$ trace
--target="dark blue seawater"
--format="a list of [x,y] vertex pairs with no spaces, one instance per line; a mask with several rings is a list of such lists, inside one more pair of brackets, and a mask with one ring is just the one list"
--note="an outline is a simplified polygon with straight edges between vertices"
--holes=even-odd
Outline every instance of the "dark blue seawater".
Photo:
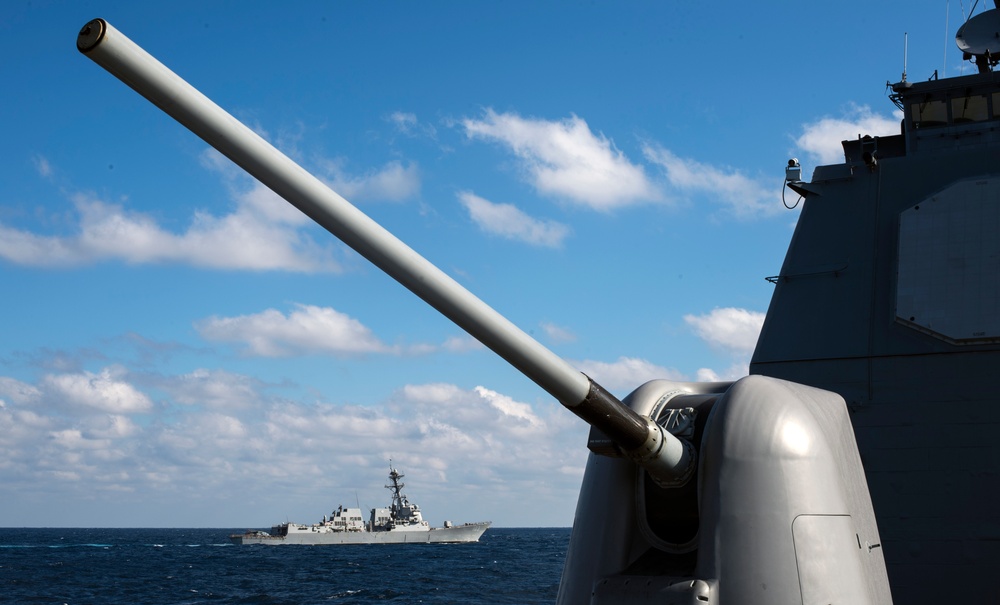
[[227,536],[244,530],[208,529],[0,529],[0,603],[73,605],[96,604],[242,604],[281,605],[324,603],[347,604],[383,602],[405,603],[536,604],[554,603],[570,529],[489,529],[477,544],[425,544],[328,546],[237,546],[229,543]]

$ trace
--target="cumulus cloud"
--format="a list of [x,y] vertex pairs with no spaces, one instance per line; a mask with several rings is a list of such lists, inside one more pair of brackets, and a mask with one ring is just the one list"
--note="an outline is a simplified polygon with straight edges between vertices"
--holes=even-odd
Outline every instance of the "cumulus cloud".
[[748,360],[743,360],[735,363],[723,370],[719,371],[709,368],[700,368],[696,374],[696,380],[706,382],[717,382],[734,381],[748,375]]
[[457,197],[469,213],[470,217],[483,231],[509,239],[528,243],[536,246],[559,247],[571,231],[566,225],[550,220],[541,220],[531,217],[513,205],[507,204],[493,203],[470,192],[460,192]]
[[276,194],[258,181],[253,181],[249,189],[235,190],[233,194],[238,206],[251,216],[273,223],[298,227],[299,226],[312,224],[312,220],[297,208]]
[[897,110],[890,117],[874,113],[868,106],[851,106],[841,118],[825,117],[816,122],[802,125],[802,133],[795,141],[798,148],[804,151],[821,164],[830,164],[843,162],[843,152],[842,141],[857,139],[859,135],[884,136],[900,134],[900,123],[903,118],[902,112]]
[[744,309],[728,307],[729,308],[717,308],[707,314],[699,315],[684,315],[684,321],[692,327],[697,335],[711,345],[736,355],[744,355],[748,356],[753,352],[764,321],[765,314]]
[[5,398],[14,403],[21,404],[25,404],[36,401],[40,398],[41,392],[37,387],[8,377],[0,377],[0,397]]
[[245,352],[250,355],[266,357],[282,357],[306,354],[330,354],[340,356],[351,356],[375,353],[401,353],[401,348],[384,344],[361,322],[331,308],[297,304],[295,309],[287,315],[275,309],[269,309],[255,314],[232,317],[212,317],[198,322],[195,327],[202,337],[210,341],[242,344],[246,347]]
[[[28,498],[26,487],[43,502],[87,501],[100,503],[109,516],[91,522],[129,522],[146,514],[139,504],[131,518],[122,517],[121,493],[135,493],[181,509],[213,501],[214,518],[198,517],[201,523],[224,525],[262,524],[290,515],[294,521],[313,521],[324,511],[331,493],[370,504],[384,501],[384,471],[388,457],[407,474],[408,492],[440,523],[444,518],[504,521],[505,511],[524,506],[527,493],[532,505],[558,506],[560,522],[568,522],[585,463],[585,424],[546,398],[542,404],[522,401],[484,386],[467,389],[444,383],[405,385],[384,402],[366,406],[320,402],[308,404],[270,395],[257,380],[217,370],[200,370],[184,375],[164,377],[164,383],[181,383],[153,408],[127,384],[122,368],[45,377],[32,384],[5,377],[0,383],[7,404],[0,406],[0,483]],[[64,415],[54,406],[37,407],[31,400],[62,396],[70,389],[78,392],[78,413]],[[132,421],[136,409],[148,410],[150,421]],[[236,398],[255,401],[252,409],[231,404]],[[538,515],[538,523],[552,524],[554,516]],[[81,523],[82,517],[63,516],[64,523]]]
[[350,174],[345,168],[346,162],[342,159],[319,161],[324,173],[324,181],[332,189],[350,201],[381,201],[398,202],[414,197],[419,193],[421,183],[419,170],[416,164],[412,163],[405,164],[398,161],[391,161],[380,168],[360,175]]
[[697,196],[724,208],[727,216],[744,219],[773,215],[781,211],[780,190],[772,183],[729,167],[712,165],[679,156],[660,144],[649,142],[643,145],[643,157],[648,164],[663,170],[663,180],[654,181],[646,174],[646,167],[629,159],[605,135],[593,133],[584,119],[575,116],[559,121],[525,118],[515,113],[500,113],[488,108],[481,119],[468,118],[460,121],[467,137],[499,143],[513,153],[529,182],[541,193],[561,198],[597,211],[610,211],[641,203],[669,201]]
[[420,122],[415,114],[407,112],[397,111],[387,116],[386,120],[395,126],[397,131],[405,135],[413,137],[424,136],[435,140],[437,133],[435,127],[430,124]]
[[40,155],[33,156],[33,162],[39,175],[46,178],[52,176],[53,172],[53,169],[48,159]]
[[550,341],[559,343],[574,342],[577,338],[575,334],[569,329],[550,322],[544,322],[539,325]]
[[229,410],[244,409],[260,406],[259,390],[264,386],[258,381],[247,377],[222,370],[211,370],[200,368],[190,373],[173,377],[158,386],[171,395],[175,402],[186,405],[199,405],[209,409]]
[[630,392],[642,384],[654,379],[663,379],[681,381],[687,380],[683,374],[676,369],[659,366],[643,359],[628,357],[621,357],[612,363],[588,360],[572,364],[600,384],[609,390],[618,392],[624,395]]
[[727,209],[730,216],[743,219],[778,213],[784,208],[780,203],[780,190],[762,184],[760,180],[749,177],[737,170],[729,168],[721,168],[678,156],[661,145],[647,144],[644,148],[644,154],[647,159],[663,169],[668,183],[680,195],[701,194]]
[[541,428],[545,425],[542,420],[536,416],[529,404],[517,401],[510,397],[478,385],[474,390],[476,394],[493,408],[498,411],[506,417],[522,421],[533,428]]
[[594,134],[584,120],[576,116],[559,121],[525,118],[515,113],[498,113],[488,108],[481,119],[464,118],[461,123],[467,137],[495,142],[507,147],[520,161],[523,169],[532,185],[543,194],[557,197],[600,211],[609,211],[626,206],[658,199],[660,194],[646,175],[642,166],[634,164],[607,138],[600,134]]
[[[687,315],[683,318],[699,338],[731,358],[731,364],[723,369],[700,368],[695,371],[695,380],[713,382],[734,380],[747,375],[750,357],[755,347],[766,314],[737,308],[718,308],[708,313],[700,315]],[[620,395],[624,396],[646,382],[656,379],[663,379],[684,382],[692,379],[677,369],[658,365],[644,359],[631,357],[620,357],[616,361],[606,362],[591,360],[578,361],[571,363],[604,387]]]
[[[483,386],[468,390],[449,383],[408,384],[397,392],[387,411],[392,414],[415,414],[432,420],[420,428],[424,432],[441,432],[442,436],[448,435],[474,449],[488,444],[489,440],[497,440],[504,436],[529,440],[533,438],[543,439],[546,428],[556,429],[574,421],[573,416],[561,414],[558,405],[553,404],[545,408],[545,415],[539,414],[532,405]],[[403,406],[409,408],[404,413]]]
[[684,320],[700,338],[714,348],[719,349],[729,354],[734,360],[732,365],[721,371],[705,368],[698,369],[698,380],[714,381],[727,380],[734,380],[748,374],[750,357],[755,347],[766,314],[743,309],[731,308],[717,308],[707,314],[697,315],[685,315]]
[[48,375],[43,379],[42,384],[47,396],[58,399],[62,404],[71,407],[81,406],[115,414],[130,414],[148,412],[154,407],[149,397],[123,379],[125,372],[120,368],[106,368],[99,373],[84,372],[72,374]]
[[[42,267],[75,267],[110,261],[120,261],[130,264],[183,264],[206,268],[246,270],[278,270],[302,272],[339,272],[341,268],[329,244],[319,245],[308,235],[313,221],[258,182],[249,178],[217,151],[208,150],[200,155],[201,166],[222,176],[229,187],[234,209],[226,214],[215,214],[202,210],[195,211],[185,229],[178,232],[166,229],[152,216],[86,193],[75,193],[70,196],[77,222],[68,235],[42,234],[0,223],[0,258],[19,265]],[[316,162],[324,172],[326,182],[337,192],[351,199],[399,201],[418,195],[420,187],[420,175],[416,164],[394,161],[360,175],[348,173],[343,161],[319,158]],[[44,177],[52,176],[54,169],[46,158],[38,156],[33,159],[37,172]]]
[[298,228],[304,223],[301,213],[282,210],[260,212],[260,198],[267,196],[259,189],[252,189],[237,198],[237,210],[227,215],[218,216],[200,211],[195,213],[186,232],[176,233],[164,229],[149,215],[133,211],[86,194],[74,194],[72,199],[78,218],[76,233],[68,236],[44,235],[16,229],[0,224],[0,257],[16,264],[41,267],[86,265],[116,259],[130,264],[175,263],[218,269],[317,271],[339,271],[339,266],[333,259],[330,250],[319,246]]
[[473,337],[466,335],[448,338],[443,344],[441,349],[452,352],[463,352],[475,350],[480,350],[486,347]]

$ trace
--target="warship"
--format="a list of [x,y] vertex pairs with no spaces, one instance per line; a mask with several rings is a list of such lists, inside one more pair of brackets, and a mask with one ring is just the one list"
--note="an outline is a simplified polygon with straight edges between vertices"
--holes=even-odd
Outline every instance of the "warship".
[[78,33],[77,48],[486,345],[591,426],[589,455],[557,599],[561,604],[598,603],[766,604],[1000,602],[995,572],[1000,569],[1000,403],[992,373],[1000,364],[1000,80],[994,70],[1000,55],[1000,11],[991,8],[967,21],[958,32],[957,44],[979,73],[912,83],[906,77],[889,87],[890,98],[903,113],[898,134],[864,133],[843,142],[843,162],[816,167],[808,182],[794,158],[785,168],[785,189],[798,196],[801,210],[781,271],[770,279],[775,289],[747,376],[733,382],[696,383],[652,380],[621,400],[556,356],[185,82],[104,20],[92,20]]
[[308,525],[292,523],[285,523],[273,526],[270,532],[250,530],[242,534],[232,534],[229,539],[235,544],[244,545],[256,544],[269,545],[397,544],[406,543],[475,543],[490,526],[490,522],[467,523],[457,526],[446,520],[443,527],[433,528],[423,517],[419,506],[411,502],[402,492],[404,475],[390,465],[389,484],[385,486],[392,494],[389,508],[371,508],[368,521],[363,520],[361,508],[347,508],[341,505],[319,523]]

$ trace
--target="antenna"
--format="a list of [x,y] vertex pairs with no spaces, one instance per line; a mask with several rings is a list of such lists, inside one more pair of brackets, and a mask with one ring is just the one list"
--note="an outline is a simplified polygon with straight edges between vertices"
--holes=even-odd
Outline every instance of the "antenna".
[[908,33],[904,31],[904,44],[903,63],[902,82],[907,82],[907,64],[908,42]]
[[990,73],[1000,58],[1000,13],[1000,9],[995,9],[985,11],[974,17],[970,17],[959,29],[955,37],[957,46],[963,53],[964,59],[970,59],[974,57],[979,73]]
[[945,29],[945,42],[943,46],[943,54],[942,77],[947,77],[946,68],[947,70],[947,55],[949,31],[949,24],[950,2],[946,2]]

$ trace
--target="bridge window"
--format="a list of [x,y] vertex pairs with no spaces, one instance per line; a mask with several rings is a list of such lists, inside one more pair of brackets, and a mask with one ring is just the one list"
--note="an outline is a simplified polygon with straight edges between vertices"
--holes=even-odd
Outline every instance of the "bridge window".
[[992,117],[996,118],[1000,117],[1000,93],[992,93]]
[[918,103],[915,103],[910,106],[911,110],[911,118],[916,128],[923,128],[937,126],[946,125],[948,120],[947,113],[947,106],[945,102],[941,100],[930,100]]
[[987,99],[985,95],[970,95],[970,96],[954,98],[951,100],[952,118],[955,123],[972,122],[984,121],[989,118],[987,103]]

